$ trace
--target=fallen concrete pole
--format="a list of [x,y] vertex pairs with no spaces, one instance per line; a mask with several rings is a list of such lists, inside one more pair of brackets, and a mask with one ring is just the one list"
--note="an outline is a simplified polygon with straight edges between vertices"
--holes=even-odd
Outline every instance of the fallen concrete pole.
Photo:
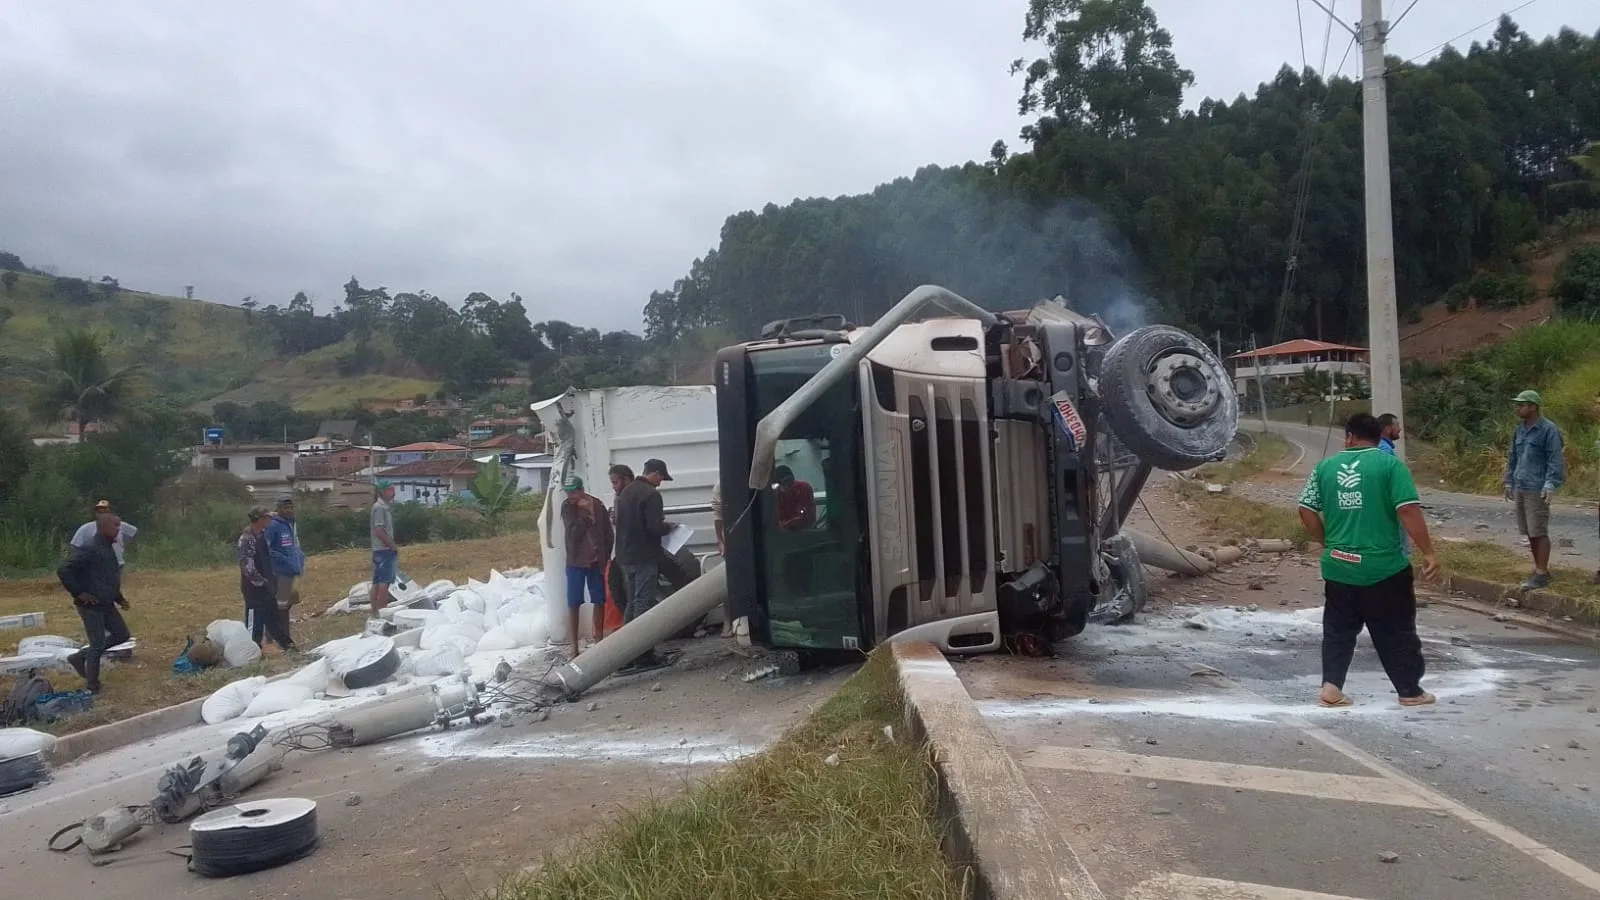
[[1283,539],[1261,539],[1254,544],[1254,549],[1262,552],[1273,553],[1284,553],[1292,551],[1295,548],[1293,542]]
[[546,685],[556,690],[563,699],[571,700],[632,661],[702,618],[727,600],[726,566],[717,566],[663,600],[646,613],[612,633],[570,662],[553,670],[545,679]]
[[1219,566],[1228,565],[1238,561],[1243,558],[1243,552],[1238,546],[1223,546],[1202,552],[1202,555],[1213,561]]
[[1153,537],[1131,529],[1122,530],[1132,540],[1142,564],[1186,575],[1201,575],[1215,571],[1216,563],[1196,553],[1184,550],[1164,539]]

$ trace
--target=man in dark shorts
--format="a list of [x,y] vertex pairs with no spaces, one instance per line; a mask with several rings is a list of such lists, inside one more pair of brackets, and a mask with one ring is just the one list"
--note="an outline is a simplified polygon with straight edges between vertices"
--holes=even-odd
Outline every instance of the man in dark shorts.
[[120,611],[130,608],[121,588],[121,565],[113,545],[121,531],[121,520],[112,513],[102,513],[97,518],[96,539],[88,547],[74,547],[70,556],[58,571],[58,580],[72,598],[85,630],[88,646],[69,656],[67,661],[84,680],[89,691],[97,693],[101,690],[100,672],[102,658],[107,648],[129,641],[130,633]]
[[1299,501],[1299,517],[1312,540],[1325,544],[1321,565],[1325,588],[1320,705],[1328,708],[1352,705],[1343,689],[1361,629],[1366,628],[1402,706],[1411,707],[1435,703],[1435,697],[1421,688],[1425,665],[1417,631],[1413,570],[1402,548],[1402,529],[1422,552],[1424,578],[1432,579],[1439,571],[1413,478],[1401,459],[1377,449],[1383,430],[1377,418],[1358,412],[1345,425],[1345,450],[1319,463],[1307,481]]
[[387,480],[376,483],[377,495],[370,512],[370,530],[373,570],[369,595],[369,616],[365,631],[370,634],[392,633],[392,627],[379,616],[391,598],[391,587],[397,579],[398,567],[398,547],[394,537],[394,526],[391,504],[395,494],[393,486]]

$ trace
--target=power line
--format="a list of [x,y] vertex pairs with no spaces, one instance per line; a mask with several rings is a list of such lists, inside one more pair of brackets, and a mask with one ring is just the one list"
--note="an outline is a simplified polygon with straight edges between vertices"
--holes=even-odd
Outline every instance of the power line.
[[1394,22],[1390,23],[1389,28],[1391,34],[1416,6],[1420,0],[1412,0],[1412,2],[1398,18]]
[[1501,18],[1510,16],[1538,2],[1538,0],[1528,0],[1520,5],[1505,11],[1486,21],[1464,32],[1438,44],[1406,60],[1407,65],[1444,47],[1471,35],[1484,28],[1499,22]]
[[[1323,51],[1320,69],[1324,82],[1327,78],[1327,66],[1331,35],[1334,19],[1330,16],[1326,24]],[[1334,10],[1337,6],[1337,0],[1334,0]]]
[[1302,74],[1309,66],[1307,55],[1304,30],[1303,5],[1301,0],[1295,0],[1300,50],[1302,58]]
[[1350,42],[1347,46],[1336,71],[1337,73],[1341,74],[1349,57],[1351,51],[1357,43],[1356,39],[1352,37]]

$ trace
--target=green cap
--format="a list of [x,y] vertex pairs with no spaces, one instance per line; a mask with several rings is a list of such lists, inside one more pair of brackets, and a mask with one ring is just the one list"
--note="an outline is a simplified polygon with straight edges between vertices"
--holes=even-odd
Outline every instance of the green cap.
[[381,492],[390,488],[392,484],[387,480],[380,480],[376,482],[376,489]]
[[576,475],[567,477],[563,484],[563,489],[568,492],[580,490],[584,489],[584,481]]
[[1531,390],[1525,390],[1517,394],[1513,399],[1515,403],[1527,403],[1542,406],[1542,400],[1541,396],[1537,391]]

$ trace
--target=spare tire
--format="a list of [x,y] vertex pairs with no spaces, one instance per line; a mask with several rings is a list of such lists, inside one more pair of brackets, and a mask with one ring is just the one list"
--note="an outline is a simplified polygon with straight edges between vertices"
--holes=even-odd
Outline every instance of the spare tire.
[[1157,324],[1132,331],[1107,349],[1100,365],[1099,392],[1102,407],[1114,433],[1127,449],[1151,466],[1170,471],[1184,471],[1223,457],[1238,428],[1238,398],[1224,365],[1204,343],[1181,329]]

